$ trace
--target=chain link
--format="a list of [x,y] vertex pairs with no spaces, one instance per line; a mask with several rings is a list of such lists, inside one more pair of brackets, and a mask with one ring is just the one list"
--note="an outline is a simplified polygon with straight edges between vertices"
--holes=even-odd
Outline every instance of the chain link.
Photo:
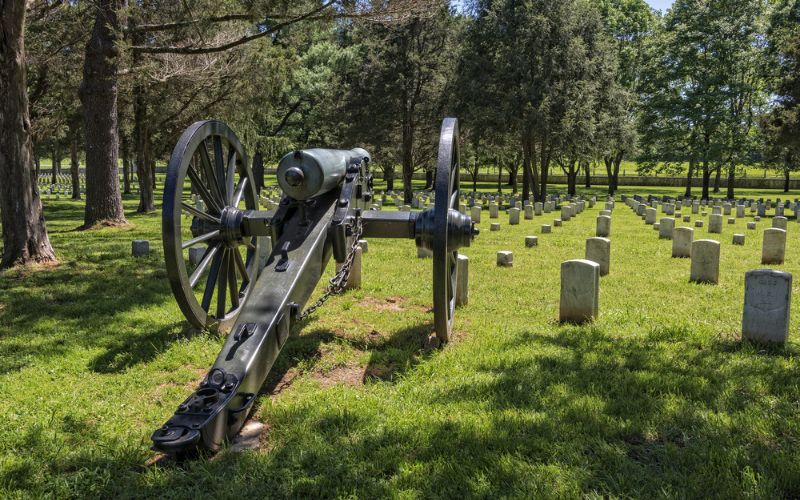
[[313,304],[295,317],[298,322],[305,320],[308,316],[312,314],[328,300],[331,296],[341,294],[345,289],[347,285],[355,258],[357,248],[363,232],[363,227],[361,218],[356,215],[352,239],[352,243],[347,256],[337,273],[331,278],[325,291],[321,297]]

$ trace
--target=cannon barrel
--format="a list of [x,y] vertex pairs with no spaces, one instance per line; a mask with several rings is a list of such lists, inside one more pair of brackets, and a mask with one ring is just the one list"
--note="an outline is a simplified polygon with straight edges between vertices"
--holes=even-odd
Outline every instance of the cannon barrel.
[[277,171],[277,180],[283,191],[290,197],[296,200],[307,200],[321,195],[335,188],[341,183],[345,176],[349,165],[370,160],[370,155],[366,150],[359,148],[349,150],[317,149],[296,150],[286,155],[280,160]]

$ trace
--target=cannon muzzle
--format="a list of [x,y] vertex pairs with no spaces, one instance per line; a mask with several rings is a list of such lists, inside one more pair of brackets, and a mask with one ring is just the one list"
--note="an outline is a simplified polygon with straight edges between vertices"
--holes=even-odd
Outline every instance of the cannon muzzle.
[[366,150],[359,148],[349,150],[315,149],[298,150],[288,154],[280,160],[277,171],[277,180],[283,191],[290,197],[296,200],[307,200],[321,195],[339,186],[346,174],[348,166],[370,160],[370,155]]

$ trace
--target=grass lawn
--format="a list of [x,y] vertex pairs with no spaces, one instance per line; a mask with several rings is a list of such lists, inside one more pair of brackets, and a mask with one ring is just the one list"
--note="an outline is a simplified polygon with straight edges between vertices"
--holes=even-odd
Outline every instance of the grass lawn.
[[[502,231],[489,233],[488,211],[480,224],[481,236],[464,252],[470,259],[470,304],[456,314],[455,341],[440,350],[425,352],[422,341],[432,330],[431,261],[417,259],[413,241],[372,240],[364,260],[364,288],[333,299],[289,339],[274,368],[252,417],[267,425],[259,449],[182,463],[154,462],[149,437],[195,387],[220,350],[223,338],[209,333],[193,334],[186,326],[166,282],[160,236],[160,213],[135,216],[136,197],[125,199],[130,228],[75,232],[83,219],[81,202],[45,199],[48,229],[62,265],[51,269],[5,272],[0,282],[0,498],[161,496],[235,498],[258,497],[678,497],[800,497],[800,431],[799,300],[792,301],[791,343],[784,349],[765,349],[739,343],[745,270],[760,268],[761,238],[769,217],[749,232],[742,218],[716,236],[697,228],[695,237],[722,241],[721,283],[717,286],[688,283],[689,260],[671,259],[671,246],[619,201],[613,215],[611,274],[601,280],[600,317],[593,325],[558,325],[559,267],[563,260],[584,257],[584,239],[592,236],[601,203],[545,236],[539,227],[559,216],[555,212],[511,227],[501,212]],[[795,273],[795,290],[800,284],[800,225],[791,218],[785,270]],[[150,239],[153,255],[143,259],[130,258],[131,239]],[[495,252],[514,250],[514,268],[496,268]],[[525,249],[525,235],[540,235],[538,248]],[[733,232],[746,233],[745,246],[731,245]],[[738,192],[747,196],[788,197],[783,193]],[[679,189],[649,189],[652,194],[680,194]]]

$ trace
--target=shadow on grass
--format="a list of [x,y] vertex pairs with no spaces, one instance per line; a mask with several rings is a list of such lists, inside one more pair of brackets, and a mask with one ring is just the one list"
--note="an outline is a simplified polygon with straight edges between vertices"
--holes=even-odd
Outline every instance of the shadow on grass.
[[[738,353],[714,341],[694,344],[694,339],[684,339],[688,346],[679,356],[664,342],[645,337],[626,339],[609,338],[590,329],[565,328],[556,336],[528,333],[497,348],[502,356],[476,359],[470,367],[476,377],[454,377],[445,389],[416,394],[414,403],[395,408],[289,406],[279,414],[283,437],[266,453],[227,454],[217,461],[192,463],[179,473],[163,469],[156,484],[132,476],[138,494],[149,495],[191,489],[213,495],[235,492],[237,496],[264,495],[263,484],[270,483],[269,496],[384,496],[400,490],[425,497],[580,496],[591,492],[604,496],[703,496],[711,492],[719,496],[795,497],[800,495],[800,462],[795,444],[800,436],[791,405],[774,405],[773,401],[797,401],[799,376],[791,368],[774,363],[780,355],[763,356],[744,345]],[[317,332],[293,347],[294,353],[312,353],[331,333]],[[409,422],[396,413],[421,411],[428,415]],[[787,359],[798,354],[787,351],[782,355]],[[120,491],[109,485],[108,495]]]
[[150,355],[139,356],[149,349],[146,343],[158,340],[158,346],[169,336],[169,327],[158,327],[159,323],[146,321],[135,325],[124,325],[126,329],[133,329],[138,335],[128,335],[121,344],[117,316],[126,312],[162,304],[172,299],[162,262],[156,256],[142,259],[134,259],[118,251],[110,251],[86,256],[82,260],[69,262],[57,268],[39,271],[20,277],[7,273],[0,278],[0,320],[3,324],[0,328],[4,333],[0,339],[0,374],[24,368],[33,358],[45,359],[62,354],[77,347],[109,347],[112,358],[118,355],[122,346],[133,349],[134,355],[129,361],[152,359]]
[[[98,373],[115,373],[122,372],[135,365],[151,361],[166,350],[174,342],[190,338],[199,332],[185,321],[180,321],[150,333],[117,339],[110,341],[106,352],[92,360],[88,365],[91,370]],[[174,333],[180,329],[179,333]]]
[[[370,360],[365,368],[362,382],[367,383],[374,380],[389,381],[396,381],[402,374],[416,366],[422,359],[425,353],[423,348],[427,334],[434,328],[430,322],[397,330],[387,337],[377,335],[375,338],[355,339],[324,328],[309,328],[313,323],[305,323],[295,328],[268,375],[262,393],[271,394],[278,392],[291,382],[286,380],[287,373],[301,365],[305,371],[311,371],[323,356],[323,347],[327,344],[334,342],[345,344],[354,349],[370,353]],[[301,328],[308,331],[301,333]]]

